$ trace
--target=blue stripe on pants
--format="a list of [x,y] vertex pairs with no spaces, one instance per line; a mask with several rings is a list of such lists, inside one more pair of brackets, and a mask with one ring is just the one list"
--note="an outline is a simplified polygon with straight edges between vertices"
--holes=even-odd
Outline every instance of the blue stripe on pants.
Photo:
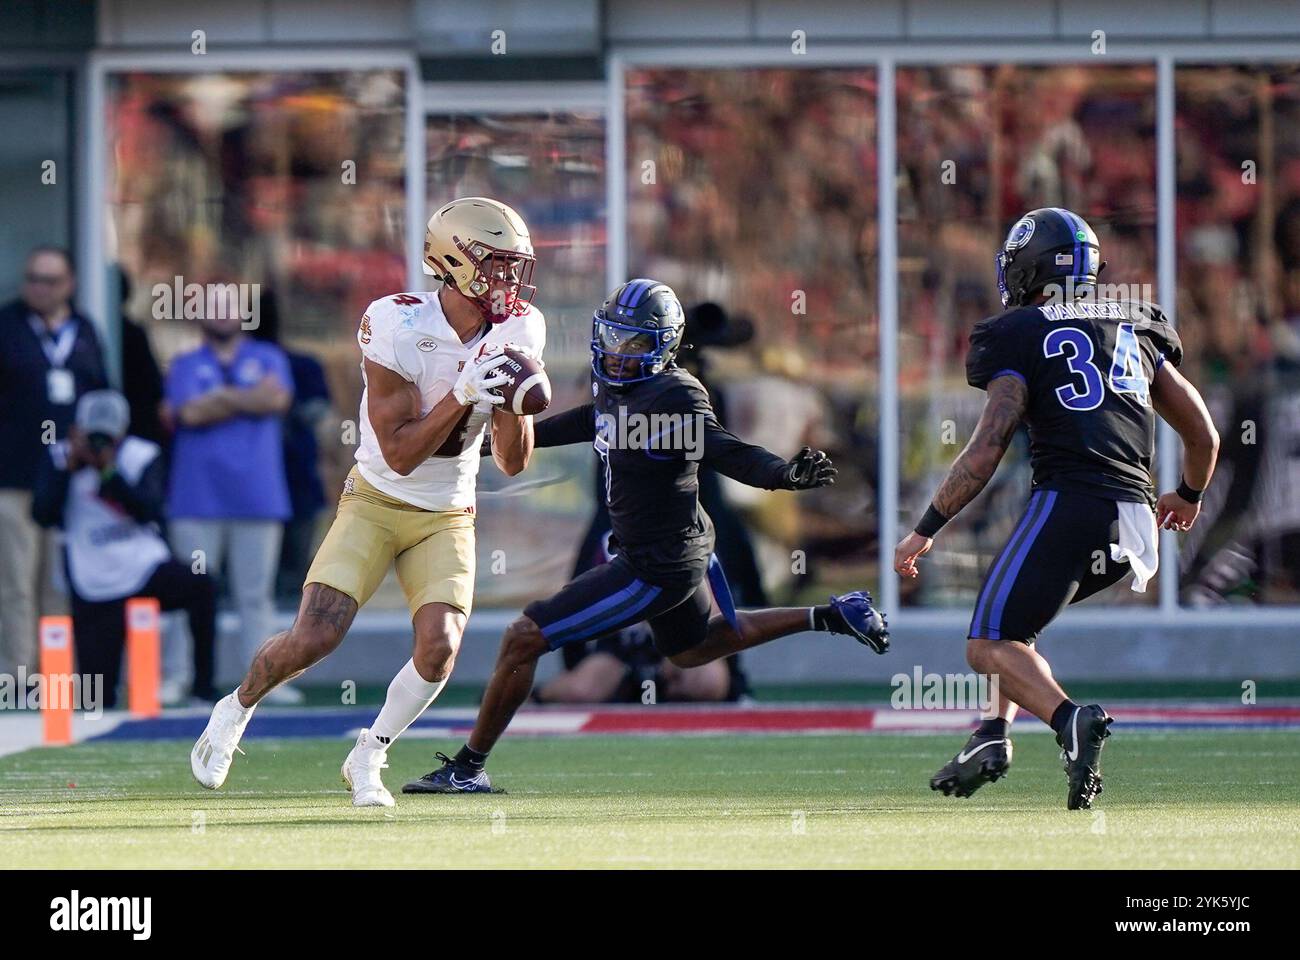
[[601,614],[616,605],[645,589],[647,585],[638,579],[634,579],[630,584],[619,591],[561,620],[541,628],[543,635],[549,637],[550,633],[557,632],[579,625],[584,621]]
[[707,575],[714,598],[723,616],[733,628],[739,630],[738,621],[735,605],[723,567],[716,555],[711,555],[708,568]]
[[970,630],[970,637],[985,637],[987,608],[999,582],[1002,572],[1020,539],[1032,523],[1037,509],[1043,499],[1043,491],[1037,491],[1031,495],[1022,517],[993,566],[985,582],[978,598]]
[[659,596],[661,589],[657,587],[651,587],[643,594],[639,595],[631,605],[626,605],[612,610],[598,620],[581,626],[563,637],[561,644],[592,639],[608,632],[620,623],[632,623],[639,619],[639,614]]
[[1001,620],[1004,607],[1017,577],[1037,536],[1045,524],[1052,510],[1057,497],[1056,491],[1051,491],[1046,494],[1046,499],[1036,521],[1018,550],[1008,569],[1002,585],[994,602],[990,616],[989,633],[988,639],[1001,639]]
[[661,589],[637,579],[621,590],[560,621],[541,627],[541,631],[551,649],[569,643],[599,635],[613,624],[632,616],[644,609],[661,593]]

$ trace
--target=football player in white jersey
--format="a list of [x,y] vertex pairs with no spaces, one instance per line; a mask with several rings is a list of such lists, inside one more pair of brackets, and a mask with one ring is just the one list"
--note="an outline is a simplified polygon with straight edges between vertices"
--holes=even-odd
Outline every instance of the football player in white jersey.
[[193,776],[212,790],[224,783],[240,739],[257,703],[275,686],[297,676],[338,647],[356,614],[393,566],[406,596],[414,629],[414,654],[389,685],[386,702],[370,728],[363,730],[341,769],[356,806],[391,806],[395,801],[380,779],[389,746],[436,698],[449,677],[471,606],[475,563],[474,534],[475,488],[483,430],[490,428],[494,461],[509,476],[524,470],[533,450],[532,418],[506,412],[497,389],[506,379],[494,369],[506,358],[500,347],[508,342],[540,359],[545,339],[544,318],[531,304],[534,257],[528,229],[514,209],[488,198],[454,199],[431,216],[426,229],[424,271],[443,281],[436,291],[398,294],[371,303],[358,329],[365,387],[360,408],[361,436],[355,464],[346,481],[336,517],[308,572],[299,611],[292,626],[263,643],[238,690],[216,704],[209,723],[190,754]]

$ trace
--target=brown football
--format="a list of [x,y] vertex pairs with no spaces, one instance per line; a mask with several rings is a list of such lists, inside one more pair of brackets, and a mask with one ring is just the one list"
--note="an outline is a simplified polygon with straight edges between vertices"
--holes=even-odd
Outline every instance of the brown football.
[[543,412],[550,404],[552,395],[550,382],[541,362],[530,357],[514,347],[508,345],[503,348],[508,359],[492,372],[508,377],[508,381],[499,388],[505,400],[504,409],[517,415],[534,415]]

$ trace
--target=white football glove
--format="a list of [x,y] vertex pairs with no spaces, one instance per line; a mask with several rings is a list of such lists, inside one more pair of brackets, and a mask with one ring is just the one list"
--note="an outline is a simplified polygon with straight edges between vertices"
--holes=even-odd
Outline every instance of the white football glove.
[[459,403],[463,405],[473,405],[485,401],[495,405],[504,404],[504,397],[494,390],[509,381],[507,376],[495,372],[497,367],[506,362],[507,357],[502,351],[469,360],[461,372],[452,392]]

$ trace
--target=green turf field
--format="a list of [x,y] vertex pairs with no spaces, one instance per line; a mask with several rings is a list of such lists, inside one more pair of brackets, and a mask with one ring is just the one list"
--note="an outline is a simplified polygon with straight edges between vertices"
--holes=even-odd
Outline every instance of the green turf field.
[[[7,866],[50,867],[956,867],[1300,867],[1300,731],[1130,733],[1114,736],[1105,754],[1106,791],[1093,812],[1064,810],[1064,780],[1050,735],[1022,735],[1011,777],[962,802],[930,792],[927,778],[961,743],[953,736],[878,735],[805,737],[507,738],[493,755],[492,772],[508,796],[399,797],[396,809],[353,809],[338,779],[338,767],[350,744],[343,740],[247,740],[224,790],[211,794],[191,782],[186,741],[120,742],[36,750],[0,759],[0,839]],[[408,741],[394,746],[385,778],[391,789],[429,769],[432,751],[452,746],[438,741]]]

